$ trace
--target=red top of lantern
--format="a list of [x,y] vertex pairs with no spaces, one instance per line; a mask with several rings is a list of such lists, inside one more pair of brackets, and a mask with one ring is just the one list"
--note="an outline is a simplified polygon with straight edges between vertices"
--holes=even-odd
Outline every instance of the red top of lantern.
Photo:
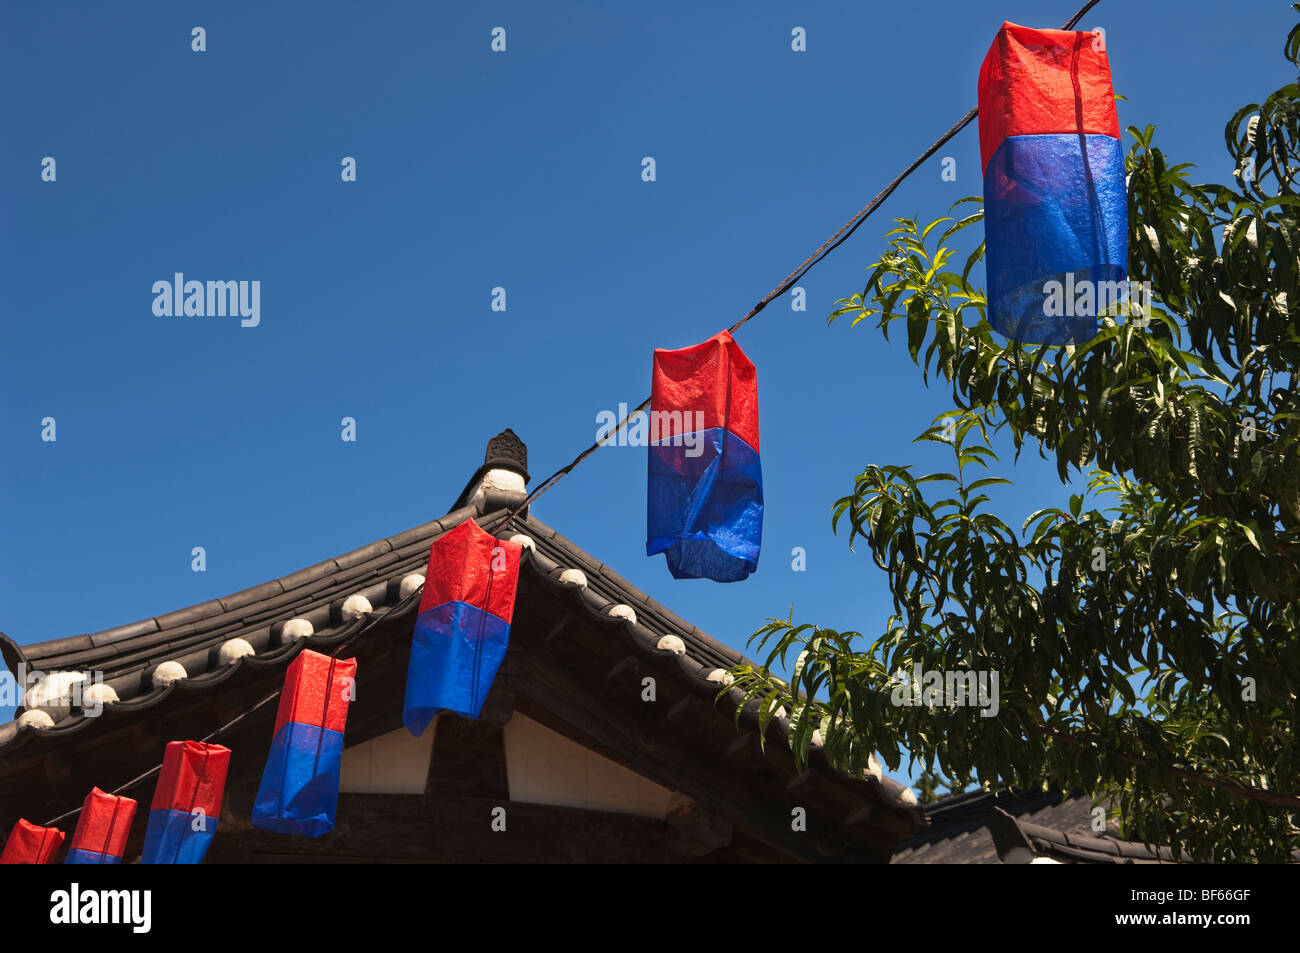
[[51,863],[54,854],[65,839],[64,833],[57,828],[39,826],[20,818],[16,823],[10,834],[0,859],[0,864],[42,864]]
[[355,676],[357,664],[355,659],[336,659],[305,648],[295,659],[288,668],[277,712],[274,735],[287,723],[292,722],[320,727],[343,733],[350,698],[344,689]]
[[[701,429],[724,428],[759,452],[759,443],[756,368],[726,330],[697,345],[677,350],[654,349],[651,412],[689,412],[691,417],[661,417],[654,437],[660,440]],[[703,418],[698,427],[694,411],[703,412]]]
[[512,620],[522,548],[519,544],[495,538],[469,519],[434,540],[431,547],[419,612],[458,601],[483,609],[507,623]]
[[123,855],[138,803],[131,798],[109,794],[93,786],[91,792],[87,795],[69,848],[121,857]]
[[1105,134],[1119,139],[1120,134],[1109,63],[1102,33],[1085,31],[1041,30],[1004,22],[993,42],[979,71],[978,96],[981,169],[985,169],[1001,142],[1009,136],[1051,134]]
[[207,817],[219,818],[224,788],[231,752],[224,746],[193,741],[173,741],[166,745],[162,768],[151,804],[151,810],[171,810],[192,814],[195,808],[201,808]]

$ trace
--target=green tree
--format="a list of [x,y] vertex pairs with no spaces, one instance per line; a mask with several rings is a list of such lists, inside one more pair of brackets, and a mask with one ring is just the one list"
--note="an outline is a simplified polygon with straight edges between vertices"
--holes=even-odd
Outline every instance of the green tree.
[[[872,318],[886,339],[895,321],[905,321],[908,351],[924,376],[951,388],[954,408],[917,439],[951,444],[954,472],[914,476],[907,466],[868,466],[833,508],[833,527],[865,545],[888,578],[894,610],[878,638],[774,619],[753,636],[766,664],[736,668],[734,685],[767,725],[782,706],[790,713],[790,742],[801,764],[816,729],[829,757],[845,770],[862,772],[875,751],[896,771],[904,751],[952,779],[973,775],[985,788],[1058,785],[1116,804],[1124,836],[1170,846],[1195,860],[1286,861],[1300,845],[1300,757],[1296,745],[1300,673],[1300,393],[1297,389],[1300,226],[1296,186],[1300,87],[1292,83],[1235,113],[1225,128],[1235,183],[1193,185],[1186,165],[1169,165],[1148,128],[1128,130],[1130,280],[1151,282],[1154,305],[1144,314],[1112,308],[1093,338],[1076,346],[1031,346],[997,340],[986,318],[984,293],[967,279],[984,252],[982,241],[956,272],[954,242],[982,213],[930,223],[899,220],[862,293],[840,301],[830,320]],[[1010,481],[980,472],[1001,466],[988,438],[998,431],[1054,460],[1062,482],[1086,470],[1090,493],[1070,495],[1065,506],[1031,513],[1017,532],[988,510],[985,487]],[[993,718],[972,707],[895,704],[897,674],[925,670],[999,672],[1000,707]],[[1285,42],[1285,56],[1300,67],[1299,25]],[[790,682],[779,678],[795,655]]]
[[922,771],[915,781],[914,788],[919,804],[923,806],[936,802],[942,798],[964,792],[971,782],[969,778],[954,780],[943,777],[939,772],[929,769]]
[[915,781],[914,788],[919,804],[924,806],[936,802],[940,797],[938,791],[941,780],[937,772],[931,769],[924,769]]

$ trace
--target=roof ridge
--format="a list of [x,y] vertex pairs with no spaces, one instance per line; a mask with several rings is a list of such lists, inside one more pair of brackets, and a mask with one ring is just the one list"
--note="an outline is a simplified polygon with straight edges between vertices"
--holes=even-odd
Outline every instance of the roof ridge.
[[[632,596],[661,621],[667,623],[671,631],[659,634],[674,634],[694,641],[726,658],[730,658],[732,663],[753,662],[742,654],[683,618],[641,590],[606,564],[596,562],[601,577],[611,582]],[[530,514],[526,517],[516,517],[510,524],[522,528],[537,528],[545,533],[544,541],[564,550],[579,562],[595,559],[585,549]]]
[[[367,559],[398,550],[424,538],[436,536],[469,518],[480,515],[474,506],[465,506],[410,529],[382,538],[284,575],[225,595],[156,615],[93,632],[20,645],[5,633],[0,633],[0,650],[11,669],[19,662],[58,657],[122,642],[143,635],[164,635],[187,625],[195,625],[194,635],[219,627],[218,617],[230,617],[239,610],[263,601],[267,595],[287,594],[330,576],[329,568],[345,571],[366,565]],[[269,587],[279,587],[277,593]]]

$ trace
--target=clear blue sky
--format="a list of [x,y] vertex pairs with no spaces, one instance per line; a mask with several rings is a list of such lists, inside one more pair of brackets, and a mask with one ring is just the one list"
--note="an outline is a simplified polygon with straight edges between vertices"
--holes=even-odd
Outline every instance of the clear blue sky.
[[[494,433],[509,425],[526,441],[538,480],[595,439],[597,413],[647,396],[652,348],[694,345],[733,322],[974,103],[977,69],[1001,20],[1058,28],[1080,2],[727,4],[725,8],[663,1],[650,4],[4,3],[0,33],[0,272],[5,340],[0,348],[0,629],[22,643],[90,632],[226,595],[446,513]],[[604,448],[535,505],[536,514],[677,612],[737,649],[771,615],[877,635],[889,612],[884,580],[861,549],[853,555],[830,531],[830,507],[868,462],[948,468],[940,449],[910,443],[948,405],[943,389],[926,390],[901,341],[886,346],[872,328],[824,323],[835,299],[859,291],[892,215],[940,216],[954,199],[981,191],[976,127],[972,125],[902,187],[880,213],[806,280],[807,313],[778,300],[736,337],[758,368],[766,515],[760,570],[745,583],[673,582],[660,557],[645,558],[645,449]],[[1235,107],[1261,99],[1290,78],[1279,48],[1293,19],[1287,2],[1103,1],[1080,25],[1106,27],[1122,126],[1156,124],[1160,147],[1217,182],[1231,177],[1221,131]],[[236,318],[155,317],[152,284],[180,270],[189,278],[261,281],[260,326],[244,329]],[[1051,467],[1027,453],[997,503],[1008,523],[1067,498]],[[957,158],[957,183],[940,181],[941,156]],[[358,182],[340,181],[342,157],[356,157]],[[207,572],[191,572],[192,547],[206,547]],[[357,442],[339,439],[343,416],[356,418]],[[641,181],[642,157],[657,159],[657,182]],[[790,570],[794,546],[807,549],[807,572]],[[191,51],[192,27],[205,27],[207,52]],[[507,312],[490,310],[493,287],[506,288]],[[495,26],[506,28],[507,52],[489,50]],[[57,442],[41,441],[42,418],[56,418]],[[792,28],[807,30],[807,52],[791,51]],[[44,156],[56,158],[57,181],[40,181]]]

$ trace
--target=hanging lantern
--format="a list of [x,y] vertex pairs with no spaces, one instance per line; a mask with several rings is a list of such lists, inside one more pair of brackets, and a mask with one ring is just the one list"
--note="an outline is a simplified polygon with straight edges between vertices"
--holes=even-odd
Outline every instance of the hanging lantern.
[[174,741],[167,744],[162,767],[151,805],[141,862],[149,864],[197,864],[201,862],[216,831],[231,752],[224,746],[191,741]]
[[121,864],[137,805],[135,799],[109,794],[93,786],[84,801],[64,864]]
[[355,659],[340,660],[304,649],[288,668],[281,696],[270,753],[260,783],[251,816],[253,826],[274,832],[319,836],[333,829],[336,812],[345,723],[357,666]]
[[1102,33],[1033,29],[1004,22],[981,66],[978,89],[979,128],[984,187],[989,322],[1002,334],[1024,342],[1058,344],[1080,343],[1096,334],[1098,314],[1127,294],[1127,203],[1124,160],[1108,59]]
[[432,542],[409,660],[403,722],[414,735],[420,736],[439,709],[446,709],[470,718],[477,718],[506,651],[515,600],[522,549],[519,544],[497,539],[480,528],[472,519],[464,521]]
[[649,440],[647,556],[663,552],[674,579],[706,578],[721,582],[741,581],[756,570],[761,541],[763,501],[759,446],[756,369],[725,330],[702,344],[678,350],[654,350]]
[[53,856],[65,839],[64,833],[57,828],[38,826],[20,818],[12,829],[0,858],[0,864],[50,864]]

